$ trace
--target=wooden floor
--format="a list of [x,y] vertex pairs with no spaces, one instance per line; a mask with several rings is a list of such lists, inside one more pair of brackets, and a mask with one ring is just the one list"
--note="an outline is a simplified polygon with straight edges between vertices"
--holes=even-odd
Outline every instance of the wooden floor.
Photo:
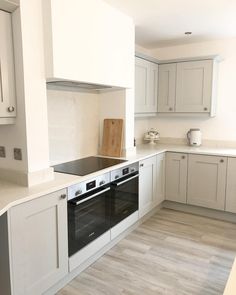
[[161,294],[170,295],[211,295],[222,294],[236,254],[236,224],[219,221],[167,209],[163,209],[130,234],[63,289],[57,295],[155,295]]

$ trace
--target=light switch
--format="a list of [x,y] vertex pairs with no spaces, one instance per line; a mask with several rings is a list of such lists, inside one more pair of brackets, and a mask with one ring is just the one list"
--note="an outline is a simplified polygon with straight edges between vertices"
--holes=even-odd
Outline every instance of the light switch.
[[14,148],[14,159],[17,160],[22,160],[22,150],[19,148]]

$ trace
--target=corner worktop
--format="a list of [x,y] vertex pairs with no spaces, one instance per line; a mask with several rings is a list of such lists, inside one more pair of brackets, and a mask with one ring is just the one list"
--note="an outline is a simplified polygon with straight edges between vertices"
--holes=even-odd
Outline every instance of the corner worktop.
[[0,179],[0,216],[4,214],[8,209],[21,203],[29,201],[42,196],[70,186],[79,182],[93,178],[102,173],[108,172],[110,171],[144,159],[167,151],[172,152],[194,154],[210,155],[215,156],[236,157],[236,149],[222,148],[215,148],[202,146],[200,147],[192,147],[184,145],[180,145],[152,144],[143,144],[136,147],[136,154],[126,157],[127,162],[122,163],[99,171],[82,177],[78,176],[60,173],[54,173],[54,180],[31,187],[25,187],[9,182]]

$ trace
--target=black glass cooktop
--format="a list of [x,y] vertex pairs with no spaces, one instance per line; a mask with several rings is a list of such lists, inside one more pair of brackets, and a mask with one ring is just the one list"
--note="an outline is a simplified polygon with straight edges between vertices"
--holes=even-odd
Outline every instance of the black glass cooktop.
[[88,158],[84,158],[77,160],[53,166],[55,172],[70,174],[81,176],[83,176],[103,169],[122,163],[126,161],[127,160],[116,159],[112,158],[94,157],[86,157]]

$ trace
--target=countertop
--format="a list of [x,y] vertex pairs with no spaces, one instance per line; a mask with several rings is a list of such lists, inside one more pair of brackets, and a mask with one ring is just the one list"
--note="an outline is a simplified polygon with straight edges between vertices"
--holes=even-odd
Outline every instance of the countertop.
[[227,282],[225,290],[223,295],[235,295],[236,293],[236,259],[235,259],[230,275]]
[[95,177],[100,174],[125,166],[134,162],[139,161],[154,155],[162,153],[167,151],[194,154],[200,154],[231,157],[236,157],[236,149],[231,149],[204,147],[191,147],[184,145],[145,144],[137,146],[136,150],[136,154],[125,158],[127,162],[108,168],[99,171],[82,177],[60,173],[55,173],[55,177],[53,181],[48,182],[35,186],[29,188],[1,180],[0,181],[0,216],[3,214],[11,207],[19,204],[39,197],[67,187],[85,180],[91,179]]

